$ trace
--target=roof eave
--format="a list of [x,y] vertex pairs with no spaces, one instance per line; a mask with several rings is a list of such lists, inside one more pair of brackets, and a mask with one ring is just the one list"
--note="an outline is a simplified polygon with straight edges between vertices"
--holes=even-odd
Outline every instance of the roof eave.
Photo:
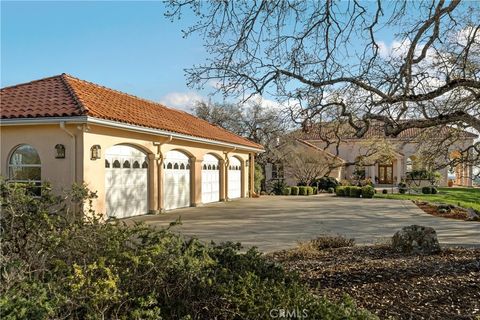
[[94,124],[106,127],[116,128],[131,131],[151,134],[159,136],[176,138],[176,139],[227,147],[239,150],[252,151],[258,153],[262,153],[266,151],[263,149],[252,147],[234,143],[230,143],[217,140],[213,140],[175,132],[136,125],[110,120],[87,116],[72,116],[68,117],[49,117],[27,118],[0,119],[0,126],[27,125],[38,125],[57,124],[63,122],[73,124]]

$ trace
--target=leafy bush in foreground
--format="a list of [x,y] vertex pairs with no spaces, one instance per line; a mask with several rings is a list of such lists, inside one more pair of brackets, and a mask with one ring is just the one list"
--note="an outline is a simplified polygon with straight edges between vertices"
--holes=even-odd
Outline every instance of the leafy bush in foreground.
[[361,193],[363,198],[373,198],[375,193],[375,191],[374,187],[370,186],[371,185],[366,185],[361,188]]
[[348,299],[335,304],[311,294],[295,275],[286,273],[283,268],[268,261],[255,248],[240,254],[240,244],[206,245],[195,239],[186,239],[169,228],[155,229],[139,224],[128,226],[118,221],[104,223],[92,210],[88,210],[88,219],[77,213],[79,204],[96,196],[82,187],[74,187],[72,192],[61,196],[53,196],[48,185],[42,186],[42,196],[37,198],[27,195],[24,186],[1,184],[1,270],[0,307],[3,319],[195,319],[267,319],[272,308],[305,309],[310,319],[369,319],[374,318],[367,312],[359,309]]

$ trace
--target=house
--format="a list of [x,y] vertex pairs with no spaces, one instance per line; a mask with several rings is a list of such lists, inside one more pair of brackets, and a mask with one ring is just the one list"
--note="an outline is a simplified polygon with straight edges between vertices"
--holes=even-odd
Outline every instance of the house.
[[1,175],[12,181],[32,181],[37,184],[43,181],[50,181],[57,191],[83,181],[91,189],[99,193],[94,205],[94,209],[111,217],[121,218],[220,201],[252,196],[255,154],[264,151],[262,146],[182,111],[168,108],[158,103],[143,99],[79,79],[66,74],[59,75],[1,89],[1,119],[0,123],[1,143]]
[[[419,140],[424,138],[422,129],[412,128],[404,131],[395,138],[385,137],[382,123],[373,123],[365,134],[363,138],[357,138],[350,126],[342,126],[341,130],[329,123],[320,123],[312,126],[307,132],[299,131],[291,133],[297,142],[302,142],[304,146],[310,148],[312,153],[324,153],[326,157],[335,157],[344,163],[339,167],[334,167],[327,175],[339,180],[352,180],[369,178],[377,185],[395,185],[408,177],[410,173],[429,168],[420,160],[422,156],[419,152]],[[446,186],[450,178],[455,185],[472,187],[473,166],[458,164],[451,173],[447,168],[440,170],[441,177],[440,186]],[[287,171],[288,163],[274,162],[265,165],[265,181],[285,180],[287,184],[295,185],[297,181]],[[458,138],[454,145],[449,148],[450,153],[447,157],[458,157],[458,152],[473,144],[478,136],[469,132],[457,130]],[[441,129],[440,135],[444,136],[451,133],[452,128],[445,127]],[[331,142],[340,135],[339,143],[326,143]],[[439,164],[442,159],[438,159]]]

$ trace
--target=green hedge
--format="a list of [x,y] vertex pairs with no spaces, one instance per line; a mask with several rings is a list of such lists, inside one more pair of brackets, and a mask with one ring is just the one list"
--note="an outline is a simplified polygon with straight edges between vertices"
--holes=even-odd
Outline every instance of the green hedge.
[[299,195],[299,187],[297,186],[292,186],[291,189],[291,195]]
[[337,196],[346,196],[346,187],[344,186],[338,186],[335,188],[335,192]]
[[375,193],[375,189],[372,186],[368,185],[362,187],[361,192],[363,198],[373,198]]
[[313,188],[313,194],[318,194],[318,188],[315,186],[311,187]]
[[425,194],[437,194],[438,192],[436,188],[432,186],[424,186],[426,187],[422,187],[422,193]]
[[306,187],[307,195],[313,195],[314,194],[313,189],[313,187]]
[[373,198],[373,197],[375,190],[373,187],[369,186],[360,187],[354,186],[337,186],[335,190],[335,192],[337,196],[346,197],[352,197],[361,198],[359,197],[368,198]]
[[286,187],[285,189],[284,187],[283,194],[284,195],[291,195],[291,189],[290,187]]
[[307,195],[307,187],[305,186],[299,186],[299,195]]

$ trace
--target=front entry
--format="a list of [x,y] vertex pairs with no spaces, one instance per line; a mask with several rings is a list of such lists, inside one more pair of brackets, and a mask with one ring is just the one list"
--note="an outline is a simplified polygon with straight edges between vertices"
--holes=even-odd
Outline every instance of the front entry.
[[393,163],[391,164],[379,164],[378,167],[378,183],[381,184],[393,184]]

